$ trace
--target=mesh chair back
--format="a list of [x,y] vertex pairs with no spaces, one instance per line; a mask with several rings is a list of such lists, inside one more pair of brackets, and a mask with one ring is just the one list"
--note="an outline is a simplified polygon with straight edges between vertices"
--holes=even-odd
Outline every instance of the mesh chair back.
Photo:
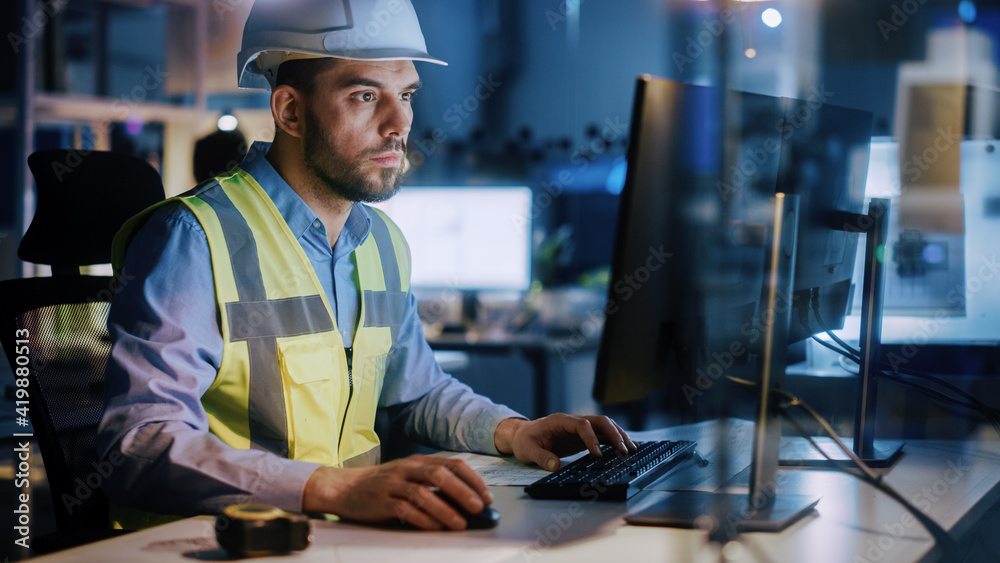
[[41,450],[54,505],[57,528],[64,530],[107,527],[107,499],[99,487],[104,480],[114,478],[114,466],[99,461],[96,448],[96,431],[103,409],[103,375],[110,349],[106,325],[113,285],[110,277],[82,276],[75,278],[41,278],[0,281],[0,295],[18,295],[20,299],[6,301],[3,306],[3,344],[12,366],[16,368],[12,335],[28,341],[30,414],[33,429]]
[[[159,173],[144,160],[111,152],[90,151],[84,156],[72,150],[46,150],[31,154],[27,161],[37,184],[37,210],[18,247],[18,256],[24,261],[51,265],[54,276],[0,281],[0,341],[16,374],[16,340],[27,340],[30,353],[30,418],[41,451],[55,509],[57,535],[80,530],[108,529],[107,499],[99,487],[104,481],[115,478],[113,464],[97,460],[96,431],[103,409],[103,375],[110,349],[105,323],[115,286],[111,277],[80,275],[80,265],[110,263],[112,238],[126,219],[165,197]],[[99,534],[84,533],[76,543],[102,539]]]

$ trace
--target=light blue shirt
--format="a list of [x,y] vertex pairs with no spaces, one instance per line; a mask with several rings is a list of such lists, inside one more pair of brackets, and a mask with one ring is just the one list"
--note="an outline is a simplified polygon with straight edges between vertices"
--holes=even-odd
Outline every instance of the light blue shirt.
[[[271,504],[286,510],[301,511],[304,485],[318,464],[284,459],[263,451],[233,449],[209,432],[208,419],[199,399],[215,380],[223,349],[208,243],[200,223],[185,205],[177,201],[156,211],[131,241],[107,322],[113,346],[105,377],[105,410],[98,431],[98,452],[104,460],[119,459],[113,452],[122,453],[114,478],[105,480],[104,491],[117,503],[166,514],[187,515],[218,512],[228,504],[251,502]],[[415,298],[409,293],[395,351],[390,358],[379,403],[409,436],[444,449],[496,453],[492,435],[503,418],[523,416],[480,395],[441,371],[423,334]],[[355,203],[334,247],[330,247],[324,224],[264,158],[271,143],[254,143],[241,166],[262,186],[302,245],[336,314],[336,320],[346,346],[352,342],[359,304],[354,251],[369,235],[371,218],[367,206]]]

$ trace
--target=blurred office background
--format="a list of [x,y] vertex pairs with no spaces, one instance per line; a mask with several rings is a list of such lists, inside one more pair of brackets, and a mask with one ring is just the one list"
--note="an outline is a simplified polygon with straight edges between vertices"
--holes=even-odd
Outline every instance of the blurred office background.
[[[989,2],[966,0],[803,1],[589,0],[469,0],[453,2],[414,0],[431,53],[450,62],[448,67],[417,63],[425,86],[416,98],[406,185],[477,189],[523,186],[509,202],[497,204],[510,221],[494,221],[490,236],[473,241],[470,233],[484,230],[483,206],[452,195],[420,204],[439,211],[439,221],[413,221],[409,231],[420,264],[419,246],[452,235],[449,257],[458,256],[466,239],[482,260],[450,264],[463,278],[442,276],[417,284],[429,335],[451,349],[487,333],[493,341],[514,333],[567,339],[561,354],[529,360],[564,367],[584,351],[593,352],[600,334],[636,77],[645,73],[690,83],[717,84],[750,92],[799,98],[871,111],[875,118],[867,195],[898,196],[917,161],[900,163],[898,139],[910,135],[956,128],[941,159],[962,165],[946,173],[933,207],[958,209],[954,214],[922,213],[919,203],[894,216],[885,337],[902,343],[913,339],[914,318],[934,319],[924,343],[950,345],[929,359],[957,373],[989,364],[992,345],[1000,339],[1000,292],[978,272],[989,265],[989,242],[996,235],[1000,201],[996,182],[996,70],[1000,9]],[[2,3],[5,44],[0,62],[0,176],[0,279],[47,274],[47,268],[18,261],[16,246],[34,208],[33,182],[24,161],[28,153],[49,148],[112,150],[143,158],[160,171],[168,197],[185,191],[196,183],[195,147],[223,150],[222,164],[201,164],[202,173],[227,169],[254,140],[270,140],[273,133],[266,92],[237,90],[235,61],[250,0],[21,0]],[[586,362],[542,403],[526,402],[520,407],[598,409],[590,400]],[[959,89],[940,98],[910,96],[913,89],[940,84]],[[964,194],[964,213],[949,195]],[[501,366],[503,371],[525,371],[531,366]],[[806,360],[802,344],[794,357]]]
[[[646,74],[697,84],[720,84],[750,92],[800,98],[870,111],[875,115],[867,195],[893,198],[906,213],[892,218],[884,338],[900,354],[987,396],[996,396],[996,345],[1000,340],[1000,280],[993,242],[1000,233],[1000,163],[995,149],[1000,6],[983,0],[774,0],[768,1],[616,0],[413,0],[431,53],[449,62],[447,67],[417,63],[424,86],[415,99],[406,187],[445,187],[464,192],[521,186],[501,208],[506,214],[482,254],[508,258],[482,261],[480,274],[458,265],[471,279],[432,279],[418,289],[425,326],[447,366],[481,391],[534,416],[549,410],[601,411],[590,398],[596,348],[601,332],[636,77]],[[273,138],[267,92],[237,90],[235,58],[251,0],[10,0],[0,4],[4,43],[0,50],[0,279],[47,274],[46,268],[20,262],[16,247],[34,209],[33,183],[24,159],[32,152],[50,148],[117,151],[143,158],[160,171],[168,197],[196,184],[194,156],[197,141],[221,130],[236,130],[246,142],[227,137],[231,163],[249,142]],[[849,434],[853,411],[853,379],[842,377],[837,361],[802,343],[792,351],[800,378],[789,382]],[[882,407],[893,432],[923,437],[969,432],[976,424],[943,424],[953,412],[902,394]],[[914,167],[925,166],[929,159],[953,162],[934,186],[934,205],[898,201]],[[901,160],[899,139],[943,132],[937,153]],[[431,206],[452,218],[476,216],[484,207],[448,208],[470,200],[456,191]],[[670,397],[659,397],[637,426],[686,421],[670,413]],[[437,231],[411,234],[432,241],[449,231],[463,241],[461,221],[428,220]],[[858,338],[856,310],[843,329],[845,339]],[[520,274],[493,285],[489,268]]]

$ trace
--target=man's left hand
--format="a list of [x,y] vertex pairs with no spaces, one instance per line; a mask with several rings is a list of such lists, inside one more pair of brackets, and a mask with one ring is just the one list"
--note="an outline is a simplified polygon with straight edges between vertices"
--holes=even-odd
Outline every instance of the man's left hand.
[[497,427],[494,437],[497,450],[502,454],[512,454],[524,463],[533,463],[551,471],[559,469],[561,457],[575,453],[585,448],[591,453],[601,456],[600,443],[610,444],[617,450],[624,454],[636,451],[636,446],[624,430],[611,419],[605,416],[576,416],[564,414],[555,414],[532,421],[517,419],[505,419]]

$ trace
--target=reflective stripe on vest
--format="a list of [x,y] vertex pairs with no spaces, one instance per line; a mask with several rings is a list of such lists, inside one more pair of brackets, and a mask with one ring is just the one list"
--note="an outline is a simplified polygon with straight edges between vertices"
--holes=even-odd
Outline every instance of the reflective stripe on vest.
[[[373,430],[374,417],[389,352],[398,335],[409,284],[409,255],[401,232],[382,212],[369,208],[371,235],[355,251],[361,293],[360,320],[354,336],[353,382],[347,383],[346,353],[326,296],[304,251],[262,189],[247,172],[237,169],[178,198],[192,210],[204,229],[209,242],[225,344],[219,375],[203,398],[212,431],[233,447],[262,449],[286,457],[338,466],[360,455],[369,460],[379,441]],[[116,241],[116,264],[119,268],[129,240],[153,208],[128,223]]]
[[[157,208],[181,201],[198,219],[208,240],[224,344],[222,361],[216,379],[202,397],[211,431],[231,447],[263,449],[285,457],[330,465],[355,466],[379,463],[379,440],[374,431],[374,418],[389,353],[398,335],[409,286],[409,251],[401,232],[381,211],[369,208],[371,235],[354,251],[360,295],[359,318],[353,341],[353,385],[349,385],[345,350],[326,294],[300,244],[262,188],[250,175],[238,168],[183,195],[153,206],[125,223],[113,243],[113,263],[119,275],[130,240]],[[139,530],[174,518],[111,505],[114,527]]]
[[[402,283],[398,265],[396,261],[382,259],[381,263],[385,282],[385,291],[364,290],[364,307],[366,311],[364,326],[369,327],[390,327],[391,340],[395,343],[402,320],[402,314],[405,308],[406,293],[401,290]],[[380,256],[392,255],[393,244],[387,224],[379,217],[376,221],[377,214],[373,213],[371,232],[378,246]]]
[[254,237],[245,219],[235,207],[217,182],[207,186],[198,192],[197,196],[213,208],[221,225],[233,270],[239,301],[226,303],[230,342],[246,341],[249,351],[249,437],[252,448],[269,451],[283,457],[288,457],[287,419],[283,401],[276,401],[275,397],[284,396],[278,358],[277,338],[336,330],[334,324],[319,294],[285,299],[267,300]]

